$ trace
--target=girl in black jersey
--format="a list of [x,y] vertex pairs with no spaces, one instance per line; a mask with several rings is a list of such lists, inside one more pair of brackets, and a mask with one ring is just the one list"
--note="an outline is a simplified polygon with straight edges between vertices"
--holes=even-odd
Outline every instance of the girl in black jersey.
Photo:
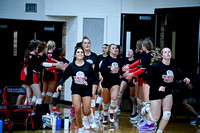
[[28,72],[26,77],[26,81],[27,83],[31,88],[35,97],[36,97],[36,113],[42,113],[39,111],[44,111],[46,113],[47,110],[41,110],[42,99],[40,86],[42,74],[43,68],[45,67],[47,68],[55,66],[59,67],[62,64],[58,63],[51,63],[45,62],[45,60],[43,56],[46,52],[46,44],[43,42],[42,42],[38,44],[38,49],[37,53],[39,53],[36,55],[32,53],[30,53],[28,60]]
[[[173,90],[175,83],[176,85],[176,80],[178,80],[183,79],[176,67],[170,63],[171,59],[171,50],[168,48],[163,48],[161,52],[162,59],[163,60],[156,63],[154,63],[148,71],[146,76],[147,82],[150,86],[150,93],[149,97],[151,104],[151,106],[145,108],[146,112],[147,111],[152,122],[156,122],[160,119],[161,111],[163,112],[163,115],[161,120],[160,121],[157,133],[162,133],[166,126],[170,118],[171,114],[171,110],[173,102],[172,93],[172,88]],[[149,129],[150,131],[153,126],[153,124],[148,124],[147,122],[144,126],[140,127],[140,130],[145,130]],[[182,81],[189,83],[190,79],[186,78]]]
[[72,78],[72,84],[71,88],[72,94],[72,101],[75,111],[76,117],[76,121],[77,125],[79,128],[79,132],[83,132],[82,122],[81,113],[81,102],[83,105],[83,115],[86,116],[89,121],[92,128],[96,128],[96,126],[94,116],[90,108],[91,107],[92,87],[94,81],[95,83],[96,79],[92,66],[88,62],[84,60],[84,51],[82,47],[80,46],[79,46],[75,48],[75,54],[74,52],[75,59],[65,70],[63,75],[60,80],[59,85],[57,88],[57,92],[62,89],[62,85],[65,81],[67,79],[71,76]]
[[[103,90],[101,83],[103,79],[103,78],[100,71],[99,72],[99,80],[100,80],[98,88],[98,93],[97,91],[98,95],[97,95],[99,99],[99,101],[98,112],[95,117],[97,119],[103,120],[102,105],[103,98],[102,97],[102,88]],[[99,68],[100,68],[103,61],[106,56],[107,58],[107,54],[108,44],[103,44],[102,49],[102,54],[98,56],[98,58]]]
[[[86,37],[83,37],[82,44],[83,50],[84,48],[85,55],[84,59],[89,62],[92,66],[94,70],[96,78],[99,78],[98,71],[99,73],[99,68],[98,57],[95,53],[91,52],[90,47],[91,49],[91,42],[88,37],[84,36]],[[92,90],[92,94],[91,107],[93,111],[93,114],[95,114],[96,99],[95,101],[96,92],[98,87],[98,85],[99,81],[97,79],[97,81],[93,83]]]
[[[61,48],[57,48],[56,51],[56,59],[55,57],[56,60],[64,63],[64,65],[65,63],[67,67],[70,63],[65,57],[65,49]],[[57,82],[59,82],[61,77],[63,73],[63,71],[58,69],[57,72]]]
[[[134,87],[135,85],[135,78],[128,79],[128,80],[124,78],[123,77],[120,85],[120,90],[118,96],[117,105],[115,110],[115,114],[116,112],[118,116],[120,113],[120,109],[119,109],[122,99],[123,94],[126,88],[129,87],[130,95],[131,100],[133,105],[132,114],[133,115],[137,114],[136,113],[136,108],[135,93]],[[129,50],[128,51],[128,58],[125,59],[123,63],[123,65],[129,65],[135,62],[134,55],[134,53],[132,49],[131,49]]]
[[121,65],[121,58],[118,58],[116,54],[116,50],[117,48],[115,44],[110,44],[108,50],[109,50],[109,54],[108,55],[103,61],[101,66],[100,71],[103,77],[102,85],[103,89],[103,105],[104,115],[103,122],[104,124],[108,122],[108,111],[110,99],[111,99],[110,110],[110,122],[114,122],[114,111],[117,103],[117,99],[120,87],[119,88],[120,83]]

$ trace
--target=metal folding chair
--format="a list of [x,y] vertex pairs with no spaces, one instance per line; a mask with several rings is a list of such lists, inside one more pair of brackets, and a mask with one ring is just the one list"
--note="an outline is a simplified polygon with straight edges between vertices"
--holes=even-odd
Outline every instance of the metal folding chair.
[[[11,124],[8,127],[11,132],[12,130],[12,126],[16,124],[24,124],[25,128],[27,125],[27,124],[31,124],[32,126],[33,132],[34,130],[34,128],[32,116],[33,106],[29,104],[28,96],[26,91],[25,88],[24,88],[20,86],[6,86],[4,89],[2,94],[3,98],[3,105],[6,106],[7,106],[7,110],[9,111],[7,115],[8,115],[7,121],[8,125]],[[16,105],[17,96],[18,97],[20,95],[26,95],[27,105]],[[30,121],[27,121],[27,118],[30,117]],[[19,116],[21,117],[16,117]],[[21,119],[18,119],[19,118]]]

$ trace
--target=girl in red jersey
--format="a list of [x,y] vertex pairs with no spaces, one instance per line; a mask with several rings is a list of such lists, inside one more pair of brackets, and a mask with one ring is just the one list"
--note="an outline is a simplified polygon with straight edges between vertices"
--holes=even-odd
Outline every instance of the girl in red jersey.
[[103,89],[103,105],[104,115],[103,122],[104,124],[108,123],[108,115],[109,103],[111,100],[110,109],[110,115],[109,119],[112,123],[115,121],[114,116],[114,111],[117,103],[117,99],[120,87],[119,88],[120,83],[121,65],[121,58],[118,58],[117,55],[117,46],[114,44],[110,44],[108,50],[108,55],[103,61],[101,66],[100,71],[103,77],[102,85]]
[[[93,113],[90,107],[91,107],[92,88],[93,82],[96,82],[96,78],[91,64],[84,60],[84,51],[82,47],[81,46],[77,46],[75,49],[74,54],[75,58],[73,62],[66,68],[63,75],[60,80],[59,85],[57,88],[57,92],[62,89],[62,85],[65,81],[67,79],[71,76],[72,78],[72,84],[71,88],[72,94],[72,102],[75,110],[76,118],[76,123],[79,129],[79,133],[83,133],[84,128],[82,126],[82,120],[81,116],[82,112],[81,110],[83,110],[83,115],[86,116],[90,124],[89,127],[91,126],[91,128],[95,128],[97,127],[95,121]],[[83,105],[83,109],[81,108],[81,104]]]
[[[61,114],[61,113],[56,106],[56,102],[58,98],[59,95],[60,94],[56,92],[57,82],[57,70],[55,69],[51,71],[48,71],[44,69],[43,84],[43,89],[42,96],[45,97],[43,101],[45,104],[49,104],[51,98],[52,96],[52,102],[53,104],[52,111],[57,114]],[[55,62],[59,62],[56,60],[55,59],[57,58],[54,51],[55,51],[56,47],[56,43],[52,40],[49,40],[47,43],[47,50],[48,48],[47,54],[47,61],[51,63]],[[49,57],[52,59],[48,59]]]
[[[151,58],[154,56],[152,52],[150,51],[153,49],[153,45],[152,41],[148,38],[145,38],[142,43],[142,48],[145,53],[146,53],[145,56],[144,56],[137,61],[132,64],[128,66],[125,66],[125,69],[130,68],[128,69],[133,68],[135,69],[128,70],[125,74],[124,74],[127,79],[129,79],[133,77],[135,77],[140,74],[141,76],[142,82],[141,80],[142,84],[142,88],[141,86],[142,94],[142,101],[143,99],[142,105],[144,106],[148,106],[150,105],[149,100],[149,87],[150,89],[149,85],[146,83],[145,74],[145,70],[146,72],[149,68],[151,62]],[[146,121],[146,117],[144,117],[140,120]],[[144,115],[143,111],[142,110],[141,108],[141,114]],[[142,65],[140,66],[138,68],[138,65]]]
[[[30,88],[26,83],[25,81],[27,73],[28,62],[27,62],[29,54],[31,53],[32,54],[36,54],[36,49],[37,51],[36,47],[37,49],[37,45],[39,42],[39,40],[31,40],[28,46],[28,49],[25,51],[24,62],[22,70],[20,74],[20,76],[22,83],[22,87],[24,87],[27,91],[28,96],[29,100],[29,103],[31,103],[32,99],[32,92]],[[25,97],[25,95],[19,95],[17,99],[16,105],[17,103],[17,105],[22,104],[22,102]]]
[[[36,112],[34,113],[42,113],[40,112],[46,113],[49,111],[47,110],[42,109],[42,103],[41,88],[40,84],[41,82],[42,72],[44,67],[46,68],[55,67],[53,66],[60,67],[61,67],[61,64],[59,63],[51,63],[45,62],[45,57],[44,59],[43,55],[46,54],[46,43],[42,42],[39,42],[37,49],[38,47],[37,55],[30,53],[28,60],[28,73],[26,77],[26,81],[29,86],[30,86],[36,98]],[[47,108],[43,106],[45,109]]]

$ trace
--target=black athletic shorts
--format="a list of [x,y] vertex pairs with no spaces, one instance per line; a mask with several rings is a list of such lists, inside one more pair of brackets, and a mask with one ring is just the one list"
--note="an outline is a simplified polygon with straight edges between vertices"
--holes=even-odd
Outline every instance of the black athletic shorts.
[[149,99],[150,100],[156,100],[165,98],[167,95],[172,94],[172,91],[168,90],[170,91],[165,90],[167,91],[163,92],[153,89],[152,87],[152,90],[150,86]]
[[[132,78],[130,83],[128,83],[128,80],[124,78],[122,78],[122,81],[125,81],[129,87],[134,87],[135,85],[133,82],[136,82],[136,78],[134,77]],[[133,80],[134,80],[135,81],[133,81]]]
[[118,78],[112,77],[114,78],[108,78],[110,79],[105,78],[103,79],[102,86],[104,88],[108,88],[109,89],[113,87],[115,85],[120,85],[120,81],[121,82],[119,78]]
[[77,94],[81,96],[82,97],[88,96],[92,97],[92,90],[82,89],[73,89],[71,94],[74,95],[72,94]]

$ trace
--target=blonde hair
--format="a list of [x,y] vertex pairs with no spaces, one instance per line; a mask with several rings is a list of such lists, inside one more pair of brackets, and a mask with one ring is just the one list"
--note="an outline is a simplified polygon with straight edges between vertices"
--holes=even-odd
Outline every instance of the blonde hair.
[[47,43],[47,46],[48,50],[50,49],[54,49],[52,48],[56,45],[54,41],[53,40],[49,40]]
[[110,44],[110,46],[109,44],[106,52],[106,55],[109,55],[111,53],[109,51],[112,45],[115,45],[116,47],[116,44]]
[[[155,50],[152,50],[153,58],[151,58],[151,61],[150,65],[151,65],[157,62],[162,60],[162,55],[161,57],[162,53],[161,55],[162,52],[160,48],[156,47]],[[161,52],[160,53],[160,51],[161,51]]]
[[151,51],[153,48],[153,43],[149,38],[145,38],[142,43],[143,47],[144,45],[148,51]]
[[142,45],[143,39],[139,39],[136,43],[136,49],[137,47],[140,51],[142,49]]

